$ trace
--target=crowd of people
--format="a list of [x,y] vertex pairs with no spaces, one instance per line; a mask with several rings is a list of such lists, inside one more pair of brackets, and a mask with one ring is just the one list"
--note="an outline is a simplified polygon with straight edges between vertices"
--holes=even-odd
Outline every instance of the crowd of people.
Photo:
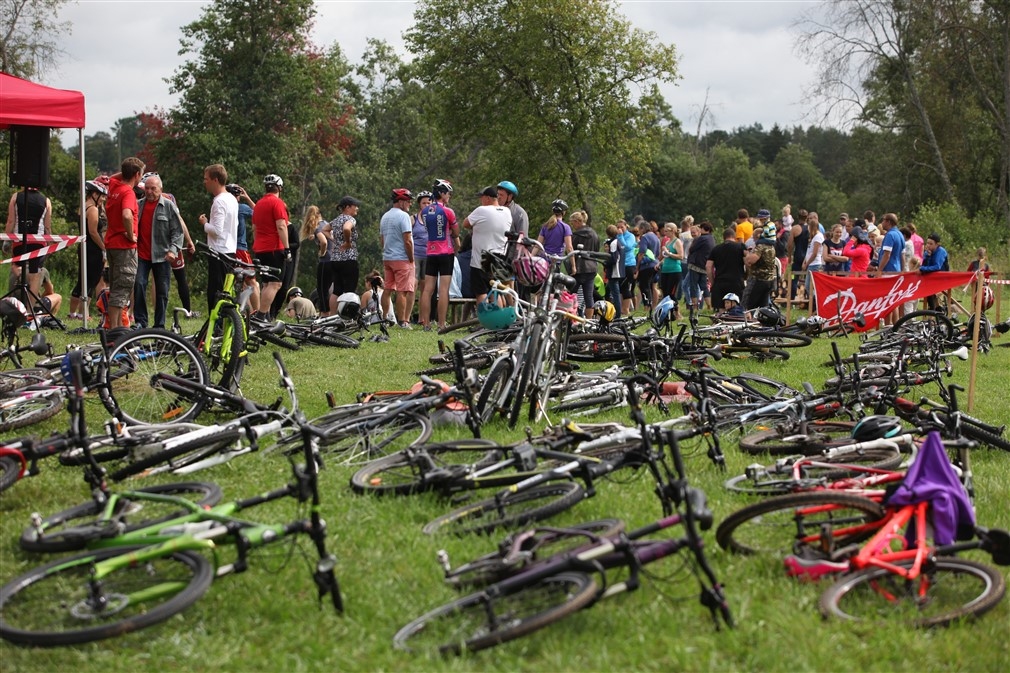
[[[208,214],[198,216],[210,249],[279,270],[279,274],[245,278],[251,311],[265,320],[285,315],[299,320],[334,314],[349,303],[368,305],[406,330],[415,325],[427,330],[446,325],[451,298],[485,299],[492,277],[484,253],[503,253],[509,231],[536,237],[547,254],[563,255],[576,249],[609,253],[606,263],[580,258],[566,270],[577,280],[578,311],[591,318],[598,301],[609,301],[617,317],[664,303],[679,321],[684,309],[717,308],[743,313],[771,304],[777,298],[797,299],[811,294],[810,272],[872,276],[905,271],[931,272],[949,269],[949,260],[938,233],[921,238],[912,222],[900,227],[896,214],[877,215],[868,209],[859,219],[844,213],[827,230],[816,213],[784,206],[778,219],[762,208],[753,218],[745,208],[718,236],[707,219],[696,223],[692,216],[661,224],[638,216],[600,226],[559,198],[550,204],[550,216],[531,234],[529,213],[516,201],[520,190],[508,179],[478,192],[479,205],[460,218],[450,205],[455,190],[444,178],[415,195],[405,187],[391,190],[389,208],[377,219],[383,267],[368,272],[365,287],[360,289],[358,199],[347,195],[338,202],[336,216],[328,221],[317,206],[309,206],[300,227],[293,226],[283,197],[284,179],[272,173],[263,179],[263,195],[255,201],[242,186],[230,182],[225,167],[216,163],[205,168],[202,181],[212,200]],[[193,315],[185,260],[196,248],[173,196],[165,191],[161,177],[134,156],[123,161],[120,172],[86,182],[86,262],[82,279],[70,293],[70,320],[82,319],[86,301],[102,298],[107,327],[130,325],[165,327],[170,283],[174,275],[183,307]],[[51,203],[35,189],[14,194],[8,208],[7,232],[50,234]],[[308,293],[293,285],[296,253],[301,244],[316,253],[315,289]],[[31,293],[59,306],[62,297],[42,285],[44,256],[26,262]],[[220,261],[209,260],[206,298],[210,310],[223,286],[226,269]],[[40,247],[15,245],[14,255]],[[782,281],[789,268],[794,273],[790,287]],[[21,268],[15,264],[11,276],[14,284]]]

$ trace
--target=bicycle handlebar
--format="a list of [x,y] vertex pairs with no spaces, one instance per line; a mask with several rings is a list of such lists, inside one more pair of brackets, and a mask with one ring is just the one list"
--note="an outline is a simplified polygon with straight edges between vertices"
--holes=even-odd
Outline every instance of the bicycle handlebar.
[[195,244],[205,255],[223,262],[239,269],[250,269],[266,275],[278,276],[282,275],[283,270],[278,268],[255,263],[247,263],[230,254],[211,249],[207,244],[201,241],[196,241]]

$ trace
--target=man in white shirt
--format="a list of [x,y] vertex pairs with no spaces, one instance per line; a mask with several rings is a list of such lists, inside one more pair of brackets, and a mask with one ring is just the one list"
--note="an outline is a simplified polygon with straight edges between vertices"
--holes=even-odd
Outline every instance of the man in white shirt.
[[482,266],[482,257],[484,252],[504,253],[507,241],[505,235],[512,227],[512,215],[509,209],[498,204],[498,192],[496,188],[488,186],[479,193],[481,204],[463,221],[463,227],[472,229],[472,250],[470,274],[470,286],[478,304],[483,301],[490,289],[490,277]]
[[[225,189],[229,177],[223,165],[215,164],[205,168],[203,180],[206,190],[214,197],[209,220],[205,214],[200,215],[199,219],[207,236],[208,248],[218,252],[235,256],[237,248],[238,226],[238,203],[235,197]],[[223,290],[226,270],[224,263],[210,258],[208,266],[207,297],[209,310],[213,309],[217,301],[217,294]]]

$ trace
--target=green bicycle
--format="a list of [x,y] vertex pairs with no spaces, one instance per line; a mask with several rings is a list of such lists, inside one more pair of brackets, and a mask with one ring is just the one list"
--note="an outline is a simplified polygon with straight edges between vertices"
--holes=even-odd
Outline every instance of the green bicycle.
[[[278,355],[274,354],[283,387],[287,388],[303,443],[303,466],[292,457],[293,481],[280,489],[208,508],[163,489],[159,494],[141,490],[108,496],[109,505],[96,516],[55,532],[61,542],[98,550],[48,563],[17,577],[0,588],[0,637],[13,643],[35,646],[73,645],[123,635],[160,622],[192,605],[207,591],[215,577],[246,571],[251,551],[307,533],[319,555],[312,575],[320,602],[328,594],[338,614],[344,607],[334,569],[337,559],[325,549],[326,526],[321,517],[318,483],[318,432],[298,409],[293,384]],[[289,523],[274,524],[254,522],[240,515],[252,507],[290,497],[308,509],[308,516]],[[179,512],[176,516],[138,524],[147,504],[168,505]],[[235,549],[235,560],[221,564],[220,554],[226,546]],[[82,405],[83,390],[78,384],[76,402]],[[213,562],[200,552],[212,552]],[[75,367],[80,381],[80,359]]]

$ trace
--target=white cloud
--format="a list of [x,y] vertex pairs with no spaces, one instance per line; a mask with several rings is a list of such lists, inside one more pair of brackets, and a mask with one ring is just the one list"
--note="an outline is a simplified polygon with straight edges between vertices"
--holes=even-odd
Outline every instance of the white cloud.
[[[765,128],[806,123],[799,102],[814,73],[792,51],[796,33],[791,25],[801,12],[817,3],[806,0],[624,0],[619,8],[634,26],[655,33],[660,41],[676,44],[680,58],[680,80],[662,91],[685,128],[694,129],[707,91],[715,124],[707,123],[704,130],[728,129],[760,122]],[[65,8],[60,18],[71,22],[75,30],[61,42],[66,53],[58,72],[45,79],[46,85],[83,91],[86,100],[87,134],[110,130],[116,119],[158,107],[170,107],[177,102],[165,81],[184,60],[179,54],[181,27],[197,19],[208,3],[198,0],[146,0],[137,3],[112,0],[82,0]],[[413,24],[415,3],[409,0],[319,0],[313,39],[320,45],[339,43],[345,56],[354,63],[361,57],[369,37],[383,39],[403,53],[403,32]],[[76,133],[66,132],[63,143],[76,143]]]

